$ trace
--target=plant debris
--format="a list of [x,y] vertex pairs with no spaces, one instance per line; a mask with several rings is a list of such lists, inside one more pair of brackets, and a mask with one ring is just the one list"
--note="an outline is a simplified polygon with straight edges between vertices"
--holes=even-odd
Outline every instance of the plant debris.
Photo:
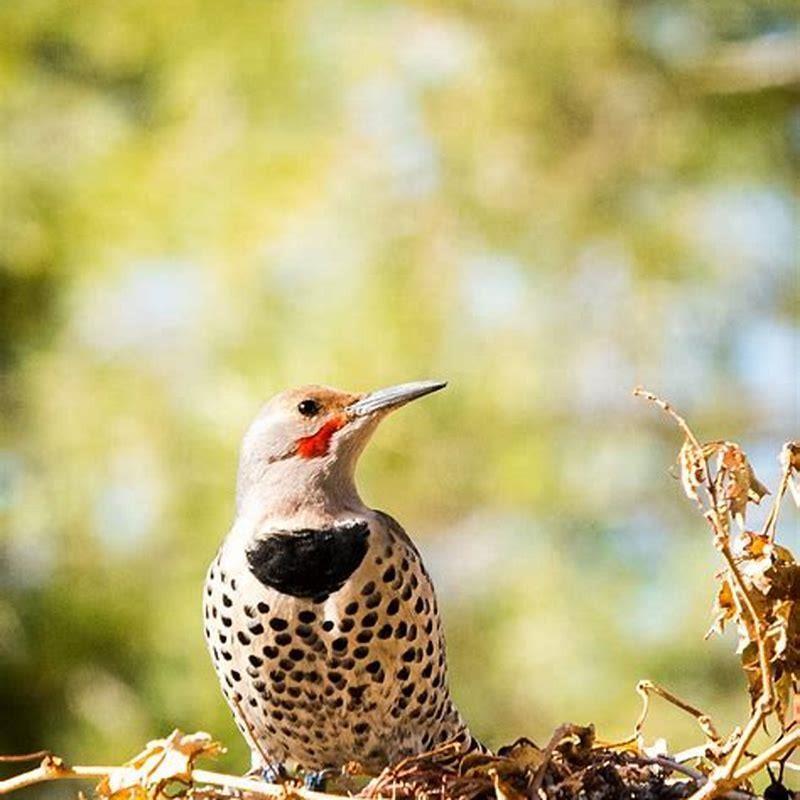
[[201,757],[213,757],[223,752],[222,746],[213,740],[209,734],[202,732],[186,735],[176,729],[168,738],[149,742],[143,751],[121,767],[115,769],[100,781],[95,790],[97,797],[103,800],[145,800],[165,794],[166,787],[174,783],[182,784],[187,787],[191,785],[194,761]]
[[360,796],[372,800],[387,798],[395,800],[520,800],[537,798],[559,800],[582,798],[589,800],[676,800],[690,796],[698,787],[697,780],[684,778],[677,780],[671,777],[672,769],[653,760],[639,757],[635,753],[594,746],[594,728],[566,725],[559,728],[557,741],[549,753],[525,738],[499,750],[497,755],[460,754],[454,745],[444,745],[428,753],[406,759],[398,765],[387,769],[367,786]]

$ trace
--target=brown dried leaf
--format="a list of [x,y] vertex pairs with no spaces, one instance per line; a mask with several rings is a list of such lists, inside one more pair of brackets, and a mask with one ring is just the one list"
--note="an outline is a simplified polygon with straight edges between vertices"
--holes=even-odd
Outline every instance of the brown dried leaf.
[[767,489],[757,478],[745,454],[737,443],[731,442],[715,442],[717,453],[717,467],[715,481],[718,501],[725,504],[719,511],[730,513],[740,525],[744,525],[747,504],[751,502],[758,504],[764,495],[769,493]]
[[502,749],[499,754],[511,764],[515,770],[520,771],[530,770],[535,771],[542,764],[545,759],[544,751],[540,748],[532,741],[526,738],[520,738],[507,747]]
[[687,498],[694,500],[699,504],[701,502],[698,492],[699,488],[707,481],[707,468],[704,454],[696,447],[690,439],[686,438],[679,452],[678,461],[680,468],[682,485]]
[[494,787],[496,800],[529,800],[527,795],[516,790],[509,782],[505,780],[499,775],[497,770],[492,769],[489,773],[492,779]]
[[726,578],[720,582],[717,594],[714,600],[713,611],[714,616],[712,626],[707,633],[707,637],[715,633],[722,635],[726,623],[736,618],[738,611],[733,592],[729,580]]
[[173,782],[190,783],[192,770],[195,760],[200,757],[213,757],[223,752],[223,748],[206,733],[202,732],[187,735],[175,729],[166,739],[153,740],[147,744],[144,750],[124,765],[115,770],[96,787],[97,796],[106,800],[157,800],[165,796],[163,792],[167,785]]
[[506,777],[523,773],[527,770],[534,771],[545,761],[544,752],[534,743],[528,739],[522,737],[510,745],[500,749],[497,756],[477,753],[464,756],[461,763],[461,773],[466,776],[476,777],[481,776],[491,776],[496,773],[502,777]]
[[745,531],[743,535],[745,542],[743,550],[746,555],[753,558],[760,558],[770,553],[772,548],[772,543],[769,536],[752,531]]

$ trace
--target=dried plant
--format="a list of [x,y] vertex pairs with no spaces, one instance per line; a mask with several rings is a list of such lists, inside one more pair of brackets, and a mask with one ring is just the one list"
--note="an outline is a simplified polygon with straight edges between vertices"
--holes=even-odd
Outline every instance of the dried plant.
[[[494,754],[462,754],[452,742],[389,767],[363,787],[358,797],[368,800],[567,800],[581,796],[593,800],[709,800],[722,796],[735,800],[753,799],[751,778],[777,764],[780,775],[787,758],[800,743],[800,568],[791,552],[776,541],[779,510],[787,491],[800,507],[800,442],[788,442],[780,452],[781,479],[761,531],[747,529],[747,507],[769,495],[738,444],[727,441],[700,442],[684,419],[665,401],[641,388],[633,393],[656,404],[674,420],[685,437],[678,458],[682,488],[697,505],[709,525],[713,543],[722,558],[709,635],[722,632],[727,624],[735,625],[739,636],[738,649],[750,696],[751,715],[744,725],[723,736],[709,715],[663,687],[644,679],[636,686],[644,705],[629,740],[612,745],[596,742],[593,728],[566,724],[558,728],[544,749],[524,738]],[[70,767],[48,752],[0,758],[3,762],[37,760],[40,766],[0,782],[0,795],[44,781],[67,779],[99,779],[94,791],[98,800],[162,800],[179,797],[214,800],[298,797],[302,800],[339,800],[342,795],[305,791],[295,779],[276,786],[246,777],[226,775],[195,768],[197,758],[215,756],[223,749],[206,733],[187,735],[175,730],[168,738],[150,742],[142,752],[121,767]],[[702,744],[675,756],[644,744],[643,731],[653,695],[692,715],[704,737]],[[758,754],[750,751],[755,735],[770,722],[776,730],[773,743]],[[352,763],[342,770],[346,791],[361,769]],[[773,780],[771,800],[792,797],[779,781]]]
[[[788,489],[800,506],[800,442],[786,442],[779,456],[782,472],[779,486],[761,531],[746,529],[746,514],[749,503],[757,504],[770,492],[761,484],[740,445],[727,441],[700,442],[684,419],[666,401],[639,387],[633,393],[656,404],[675,421],[685,438],[678,457],[681,482],[687,497],[695,502],[711,528],[713,543],[723,559],[714,606],[714,623],[709,633],[721,632],[728,622],[736,625],[739,637],[738,651],[747,680],[751,703],[751,716],[742,729],[738,729],[722,740],[707,716],[691,710],[708,737],[702,756],[713,765],[705,784],[692,800],[708,800],[746,782],[769,763],[789,754],[800,742],[797,696],[800,679],[800,568],[791,552],[776,542],[776,530],[781,503]],[[780,732],[774,744],[764,752],[747,760],[748,749],[757,731],[771,719],[775,721]],[[639,685],[646,698],[656,687]],[[643,717],[637,726],[636,736],[641,728]]]

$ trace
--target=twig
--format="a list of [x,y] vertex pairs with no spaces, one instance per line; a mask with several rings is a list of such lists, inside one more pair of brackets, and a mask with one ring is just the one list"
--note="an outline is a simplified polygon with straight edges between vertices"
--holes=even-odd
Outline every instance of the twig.
[[35,784],[64,779],[99,780],[114,771],[115,767],[97,766],[87,767],[83,766],[67,767],[57,758],[47,755],[39,766],[26,772],[11,777],[0,782],[0,796]]
[[41,750],[32,753],[20,754],[0,755],[0,763],[10,763],[30,761],[38,760],[39,761],[51,755],[50,751],[45,750]]
[[[120,768],[109,766],[66,766],[60,759],[47,755],[38,767],[0,782],[0,796],[33,785],[59,780],[100,780],[111,775]],[[194,769],[191,773],[191,782],[241,790],[262,798],[279,798],[286,800],[287,795],[304,800],[342,800],[341,796],[317,792],[298,787],[282,785],[270,784],[248,778],[223,774],[205,770]]]
[[678,414],[671,404],[665,401],[653,393],[640,386],[633,389],[633,395],[637,397],[641,397],[650,401],[658,406],[673,419],[680,428],[691,443],[698,451],[702,452],[702,447],[691,429],[682,416]]
[[669,770],[681,773],[690,778],[698,782],[704,782],[708,777],[698,770],[673,760],[665,756],[644,756],[634,755],[630,758],[637,763],[642,764],[650,764],[657,765]]
[[560,726],[555,730],[543,752],[543,758],[542,762],[538,767],[532,779],[530,792],[532,797],[538,798],[545,774],[558,744],[573,730],[575,726],[569,724],[565,724]]
[[[654,764],[669,770],[681,773],[695,781],[700,785],[704,785],[708,781],[708,776],[698,770],[687,766],[665,756],[653,756],[649,757],[633,756],[633,760],[642,764]],[[754,800],[758,796],[752,793],[736,790],[726,792],[724,797],[730,800]]]
[[745,779],[761,770],[771,762],[776,761],[800,745],[800,728],[795,728],[794,730],[780,738],[776,743],[741,767],[733,774],[733,779],[739,781]]
[[663,687],[649,680],[640,680],[635,688],[643,701],[643,708],[634,729],[636,738],[640,734],[649,710],[649,701],[651,693],[655,694],[695,718],[699,727],[706,737],[716,745],[721,745],[722,739],[709,715],[685,701]]
[[780,481],[774,497],[773,504],[763,526],[762,533],[770,542],[774,541],[776,526],[780,508],[784,496],[788,488],[791,477],[792,470],[791,447],[792,443],[786,443],[782,450],[782,455],[787,454],[785,458],[781,456],[782,470]]
[[694,718],[704,735],[716,746],[722,746],[723,741],[709,715],[685,701],[658,684],[648,679],[643,679],[638,682],[635,689],[642,701],[642,708],[635,724],[633,734],[627,739],[606,746],[613,749],[623,749],[632,745],[641,746],[640,738],[642,730],[649,714],[651,693],[659,696],[668,702],[687,713]]
[[233,788],[271,798],[286,798],[287,795],[305,800],[343,800],[342,796],[330,794],[284,784],[270,784],[248,778],[228,775],[205,770],[196,769],[191,772],[193,782]]
[[776,761],[791,751],[800,744],[800,727],[780,738],[775,744],[730,774],[727,765],[719,768],[708,777],[707,783],[691,796],[688,800],[711,800],[724,794],[764,768],[772,761]]

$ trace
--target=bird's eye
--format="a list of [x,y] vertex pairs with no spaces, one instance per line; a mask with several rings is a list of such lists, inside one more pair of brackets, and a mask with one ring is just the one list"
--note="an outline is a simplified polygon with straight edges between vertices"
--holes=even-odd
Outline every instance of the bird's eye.
[[297,407],[300,414],[307,417],[314,417],[320,410],[320,406],[314,399],[305,399],[300,402]]

